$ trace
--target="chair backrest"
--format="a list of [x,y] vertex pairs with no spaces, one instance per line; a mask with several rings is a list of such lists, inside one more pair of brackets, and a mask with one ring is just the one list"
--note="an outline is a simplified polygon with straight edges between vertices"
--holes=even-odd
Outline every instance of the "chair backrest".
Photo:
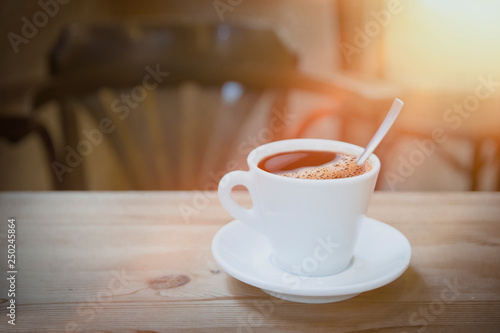
[[296,55],[271,26],[239,23],[195,23],[177,22],[165,24],[149,24],[129,22],[108,22],[97,24],[71,24],[63,30],[50,56],[51,71],[54,75],[80,68],[86,68],[113,63],[138,64],[146,65],[160,60],[166,64],[195,66],[199,64],[215,66],[245,65],[272,66],[276,69],[290,70],[296,68],[298,60]]
[[[268,117],[271,109],[279,107],[284,113],[283,97],[287,90],[271,81],[280,80],[296,70],[298,62],[296,54],[287,46],[272,28],[246,24],[203,24],[173,23],[160,25],[116,22],[97,24],[73,24],[63,31],[50,56],[52,81],[37,97],[37,105],[54,98],[60,102],[66,142],[70,147],[76,147],[82,138],[76,114],[82,110],[91,115],[97,125],[104,119],[110,119],[114,129],[105,135],[111,143],[121,163],[132,180],[134,189],[188,189],[202,188],[210,178],[209,174],[219,174],[224,171],[245,126],[255,115]],[[83,174],[77,182],[76,188],[85,188]],[[267,126],[256,121],[257,126]]]

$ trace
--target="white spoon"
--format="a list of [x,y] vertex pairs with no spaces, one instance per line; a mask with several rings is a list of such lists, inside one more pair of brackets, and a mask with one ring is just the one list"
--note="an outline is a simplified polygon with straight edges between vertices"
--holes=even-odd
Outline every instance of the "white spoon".
[[356,162],[357,164],[362,165],[373,152],[385,136],[399,114],[404,104],[400,99],[396,98],[393,103],[386,117],[373,137],[366,147],[362,154],[359,157]]

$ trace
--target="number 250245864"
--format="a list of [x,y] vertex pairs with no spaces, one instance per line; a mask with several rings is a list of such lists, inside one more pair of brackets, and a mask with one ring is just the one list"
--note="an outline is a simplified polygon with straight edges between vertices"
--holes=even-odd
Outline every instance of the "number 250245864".
[[14,270],[15,268],[16,260],[15,262],[16,246],[16,230],[15,219],[11,218],[8,221],[8,233],[7,240],[8,244],[7,249],[7,258],[8,260],[7,265],[9,270]]

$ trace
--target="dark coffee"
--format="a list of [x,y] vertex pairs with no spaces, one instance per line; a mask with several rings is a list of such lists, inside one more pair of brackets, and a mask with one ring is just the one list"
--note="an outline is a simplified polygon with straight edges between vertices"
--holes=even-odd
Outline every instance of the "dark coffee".
[[333,179],[353,177],[367,172],[371,170],[370,162],[365,162],[362,166],[356,163],[357,156],[338,152],[301,150],[295,151],[280,153],[266,157],[258,163],[258,167],[263,170],[271,173],[291,178],[310,179]]

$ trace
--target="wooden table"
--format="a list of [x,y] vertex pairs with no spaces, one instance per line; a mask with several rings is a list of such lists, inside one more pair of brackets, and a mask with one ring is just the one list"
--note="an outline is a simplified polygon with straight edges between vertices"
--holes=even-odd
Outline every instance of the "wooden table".
[[[55,192],[51,193],[0,193],[2,270],[7,276],[7,218],[16,217],[16,326],[7,325],[8,287],[6,278],[0,279],[0,331],[19,332],[109,331],[114,332],[266,332],[273,331],[400,332],[500,332],[500,193],[375,193],[368,215],[394,226],[406,235],[412,245],[413,253],[409,269],[393,283],[342,302],[326,304],[300,304],[276,299],[255,288],[230,277],[216,265],[210,250],[212,238],[219,228],[233,219],[222,208],[213,192]],[[238,194],[239,200],[249,202],[246,194]]]

